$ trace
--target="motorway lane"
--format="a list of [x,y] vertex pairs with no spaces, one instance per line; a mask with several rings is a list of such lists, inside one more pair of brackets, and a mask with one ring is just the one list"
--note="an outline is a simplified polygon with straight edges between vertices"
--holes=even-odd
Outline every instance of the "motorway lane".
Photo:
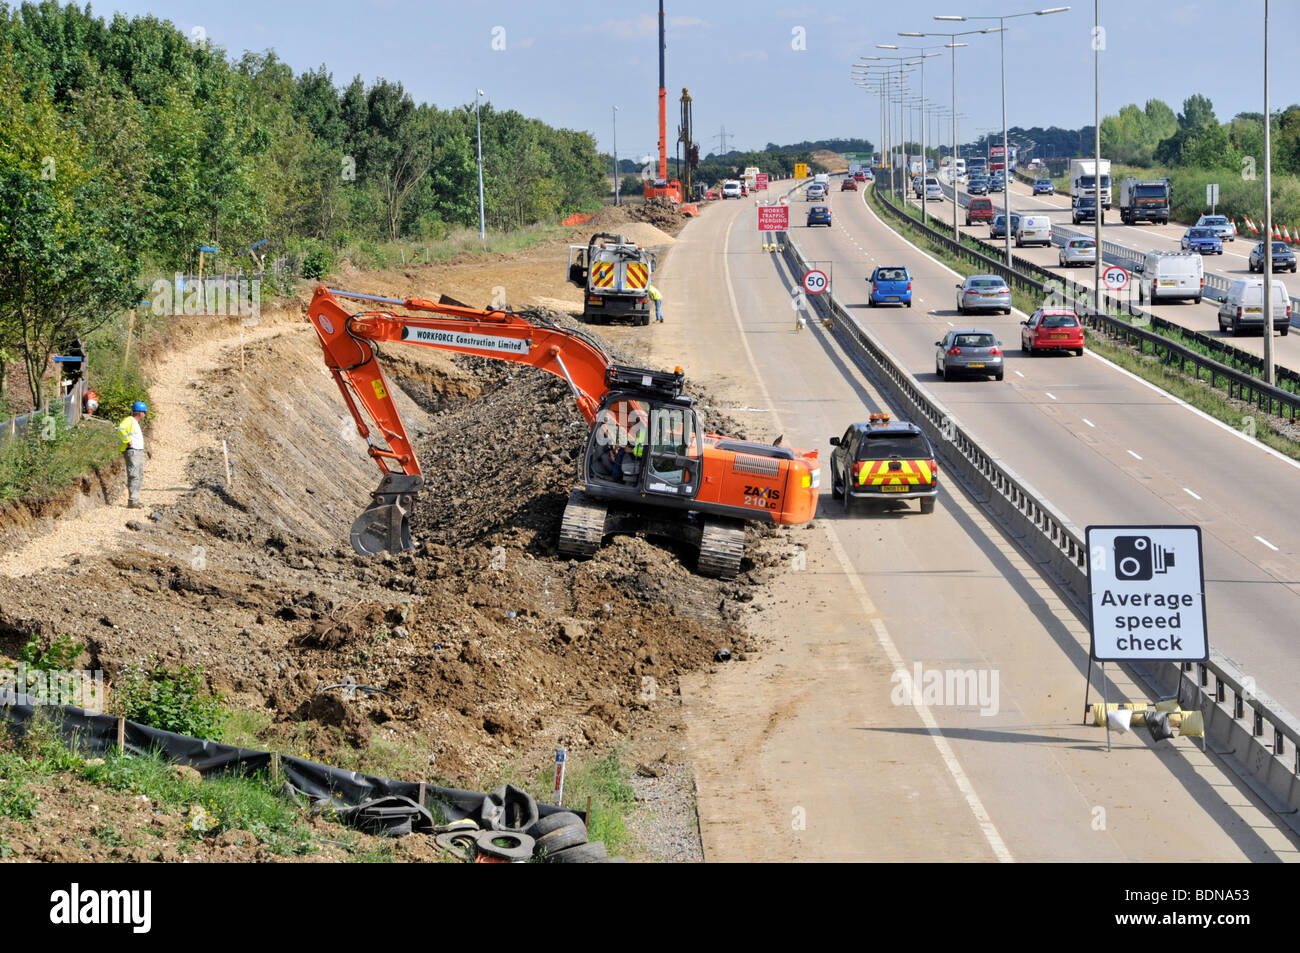
[[[690,756],[696,771],[702,837],[708,859],[942,859],[947,860],[1296,859],[1295,843],[1190,745],[1153,750],[1143,736],[1125,735],[1107,757],[1100,730],[1078,726],[1087,633],[1021,556],[961,493],[946,491],[935,514],[922,517],[915,509],[846,518],[829,496],[829,475],[824,468],[819,516],[811,529],[788,532],[786,539],[806,550],[807,567],[776,574],[758,619],[771,647],[758,658],[682,682]],[[820,327],[794,333],[790,300],[793,281],[772,254],[760,252],[752,205],[722,203],[682,232],[657,280],[672,308],[668,325],[655,327],[653,363],[679,364],[739,406],[724,406],[757,436],[829,452],[826,438],[881,406],[879,396],[859,369]],[[978,704],[897,706],[895,672],[918,664],[926,670],[998,674],[997,713],[981,716]],[[1141,694],[1120,677],[1115,691],[1130,698]]]
[[[1220,332],[1217,320],[1218,302],[1205,297],[1199,305],[1190,301],[1171,302],[1154,306],[1137,303],[1136,283],[1132,282],[1124,294],[1131,303],[1176,324],[1222,340],[1239,349],[1262,357],[1264,344],[1261,335],[1232,336],[1230,332]],[[1118,218],[1118,211],[1113,207],[1102,227],[1103,239],[1142,251],[1154,248],[1178,251],[1181,230],[1173,237],[1162,234],[1173,227],[1142,225],[1127,226],[1110,218]],[[1013,184],[1012,207],[1014,212],[1045,212],[1055,223],[1093,234],[1090,224],[1072,225],[1067,196],[1030,196],[1028,186]],[[1225,244],[1225,256],[1204,256],[1204,269],[1233,278],[1261,277],[1249,273],[1245,257],[1254,243],[1240,240]],[[1072,278],[1081,284],[1092,287],[1092,268],[1059,269],[1058,246],[1013,248],[1014,253]],[[1273,339],[1275,359],[1282,366],[1300,370],[1300,334],[1283,336],[1275,334]],[[1300,285],[1290,273],[1274,276],[1286,284],[1291,294],[1300,298]],[[988,228],[974,226],[963,231],[982,239],[987,239]],[[1230,251],[1236,245],[1241,254]]]
[[[809,257],[833,260],[843,301],[864,306],[855,312],[943,403],[1013,470],[1042,492],[1080,528],[1092,523],[1201,524],[1204,534],[1208,613],[1212,641],[1293,712],[1300,711],[1300,671],[1294,649],[1300,618],[1300,516],[1287,504],[1300,481],[1300,468],[1096,358],[1055,355],[1027,358],[1018,351],[1021,314],[957,317],[954,307],[956,277],[893,233],[860,200],[834,203],[835,228],[791,230]],[[1005,382],[937,380],[933,342],[954,324],[992,329],[1009,348]],[[916,277],[915,292],[926,301],[910,310],[865,308],[865,281],[855,300],[852,288],[878,263],[906,263]]]

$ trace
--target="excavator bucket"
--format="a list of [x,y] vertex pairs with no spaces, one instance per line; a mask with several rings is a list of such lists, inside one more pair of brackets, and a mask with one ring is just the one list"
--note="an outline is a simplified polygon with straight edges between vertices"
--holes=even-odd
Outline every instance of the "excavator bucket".
[[372,502],[353,523],[350,534],[353,549],[360,555],[374,555],[382,551],[397,552],[414,549],[409,522],[409,516],[414,504],[415,495],[423,484],[423,477],[416,475],[387,473],[372,495]]

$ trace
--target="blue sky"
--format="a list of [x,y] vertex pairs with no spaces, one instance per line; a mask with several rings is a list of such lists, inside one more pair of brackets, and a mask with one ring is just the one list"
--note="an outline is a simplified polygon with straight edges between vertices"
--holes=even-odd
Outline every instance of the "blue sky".
[[[444,107],[472,102],[476,86],[497,106],[595,134],[602,149],[610,149],[611,107],[618,104],[618,153],[631,159],[654,149],[657,136],[657,2],[521,2],[514,0],[459,2],[240,0],[202,4],[169,0],[112,0],[94,8],[97,14],[150,14],[170,20],[188,34],[197,27],[232,54],[272,48],[298,72],[325,63],[340,86],[359,73],[368,82],[380,76],[399,81],[418,99]],[[676,138],[677,100],[683,86],[690,87],[701,152],[715,151],[724,125],[732,148],[843,136],[879,137],[878,100],[850,84],[850,67],[860,55],[898,55],[874,49],[876,43],[943,44],[944,38],[901,39],[898,31],[962,30],[997,24],[935,22],[933,14],[996,15],[1039,9],[1002,0],[923,0],[913,3],[798,4],[785,0],[686,3],[668,0],[667,61],[669,143]],[[1262,111],[1263,0],[1216,1],[1102,0],[1102,115],[1131,102],[1161,97],[1178,111],[1184,98],[1197,91],[1210,97],[1221,121],[1242,110]],[[1076,127],[1091,122],[1093,113],[1092,1],[1061,14],[1012,20],[1006,36],[1008,124]],[[962,38],[971,45],[956,52],[961,138],[1001,124],[997,34]],[[1271,4],[1272,102],[1275,109],[1300,99],[1300,68],[1290,40],[1300,35],[1300,2],[1276,0]],[[926,62],[926,93],[945,106],[952,98],[949,52]]]

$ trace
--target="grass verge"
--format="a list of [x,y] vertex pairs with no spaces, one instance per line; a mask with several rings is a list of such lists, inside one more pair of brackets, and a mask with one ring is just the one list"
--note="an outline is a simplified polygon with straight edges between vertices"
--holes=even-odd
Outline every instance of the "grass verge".
[[[1212,387],[1209,382],[1193,373],[1166,365],[1157,356],[1111,340],[1089,329],[1086,333],[1088,346],[1098,354],[1225,424],[1249,434],[1262,443],[1294,459],[1300,459],[1300,442],[1293,436],[1294,426],[1284,418],[1265,414],[1252,404],[1232,398]],[[955,255],[946,247],[921,234],[903,233],[892,222],[893,215],[880,201],[873,190],[868,191],[868,200],[879,217],[908,242],[923,250],[964,276],[978,273],[975,268]],[[1029,292],[1013,289],[1013,305],[1028,315],[1040,304]],[[1168,335],[1169,339],[1189,347],[1194,344],[1180,336]],[[912,209],[907,209],[912,218],[920,218]]]

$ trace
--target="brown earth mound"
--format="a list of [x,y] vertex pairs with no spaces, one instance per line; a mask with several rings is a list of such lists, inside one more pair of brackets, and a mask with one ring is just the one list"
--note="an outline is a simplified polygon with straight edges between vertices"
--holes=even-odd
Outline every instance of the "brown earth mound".
[[676,692],[676,676],[709,664],[721,646],[741,657],[748,646],[737,620],[765,570],[753,565],[731,583],[695,576],[689,557],[642,538],[617,538],[588,562],[560,558],[553,552],[559,518],[587,429],[563,384],[538,371],[408,349],[386,358],[393,376],[417,397],[411,402],[393,388],[429,481],[413,520],[419,546],[413,553],[361,559],[347,548],[347,529],[378,479],[331,380],[322,373],[319,345],[305,326],[249,349],[242,378],[236,351],[220,369],[195,382],[201,404],[212,409],[201,425],[224,437],[233,451],[234,479],[226,487],[220,453],[201,452],[190,466],[197,487],[166,512],[134,520],[139,542],[117,553],[19,579],[0,578],[0,653],[12,658],[30,634],[71,636],[88,647],[84,663],[113,677],[135,659],[203,666],[213,686],[228,694],[234,706],[263,711],[273,719],[264,744],[331,760],[350,757],[347,749],[380,741],[412,751],[428,775],[466,786],[484,778],[508,757],[539,768],[557,747],[602,747],[633,734]]

